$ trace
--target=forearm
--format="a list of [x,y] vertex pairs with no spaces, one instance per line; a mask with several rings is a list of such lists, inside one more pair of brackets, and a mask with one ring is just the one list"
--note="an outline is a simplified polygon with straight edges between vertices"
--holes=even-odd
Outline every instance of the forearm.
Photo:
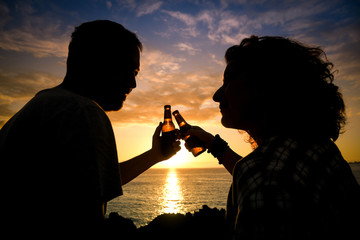
[[160,161],[166,160],[173,156],[176,152],[180,150],[180,141],[174,141],[172,145],[173,149],[172,154],[164,155],[162,149],[160,133],[161,131],[162,123],[159,124],[155,131],[153,136],[152,147],[150,150],[138,156],[126,161],[119,164],[121,181],[123,185],[129,182],[148,169],[157,163],[162,162]]
[[[232,175],[234,167],[238,160],[242,158],[242,157],[235,152],[229,147],[228,143],[224,140],[217,134],[214,138],[213,136],[211,141],[208,141],[207,148],[208,146],[208,152],[212,154],[219,162],[221,164],[226,168],[228,172]],[[209,139],[211,139],[210,136]]]
[[242,157],[233,151],[224,140],[219,137],[218,135],[214,137],[211,133],[205,131],[199,127],[198,126],[193,126],[188,132],[190,135],[194,135],[198,137],[204,144],[205,146],[212,155],[216,158],[221,159],[221,162],[230,174],[234,173],[233,172],[234,167],[237,161],[241,159]]
[[235,152],[230,148],[228,148],[225,152],[222,159],[222,163],[223,165],[226,169],[231,175],[233,174],[233,170],[235,165],[242,157]]
[[161,161],[157,155],[151,150],[150,150],[138,156],[126,161],[120,163],[120,174],[122,185],[124,185],[132,180],[142,173],[144,172],[152,166]]

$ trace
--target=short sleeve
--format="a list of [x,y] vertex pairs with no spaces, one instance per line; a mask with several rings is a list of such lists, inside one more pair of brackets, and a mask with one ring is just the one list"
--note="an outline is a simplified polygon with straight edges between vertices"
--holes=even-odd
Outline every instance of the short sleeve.
[[109,201],[118,196],[122,195],[122,189],[116,145],[113,130],[110,121],[104,111],[96,105],[88,107],[82,110],[81,114],[87,129],[86,129],[88,136],[88,146],[82,151],[90,151],[93,155],[97,170],[101,197],[104,202]]
[[122,195],[122,187],[120,175],[118,159],[117,154],[116,143],[112,127],[110,121],[107,116],[103,111],[104,110],[98,108],[96,112],[93,113],[97,115],[88,119],[90,128],[92,142],[95,153],[98,169],[101,194],[104,200],[104,201],[108,201],[118,196]]
[[63,119],[58,119],[60,127],[56,128],[60,132],[56,134],[61,137],[60,143],[62,151],[60,154],[62,157],[61,163],[69,175],[78,186],[79,191],[83,191],[85,196],[97,198],[102,202],[106,202],[118,196],[122,195],[122,187],[115,139],[112,127],[110,121],[104,111],[95,102],[89,101],[88,102],[77,104],[68,109],[59,116]]

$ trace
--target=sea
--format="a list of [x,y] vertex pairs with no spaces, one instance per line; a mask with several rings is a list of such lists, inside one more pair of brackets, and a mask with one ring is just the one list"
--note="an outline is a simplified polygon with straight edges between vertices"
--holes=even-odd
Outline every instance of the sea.
[[[184,214],[188,212],[193,213],[201,209],[204,204],[211,208],[226,209],[227,198],[232,179],[231,175],[223,168],[193,169],[160,169],[152,168],[147,171],[129,183],[123,186],[123,195],[108,202],[107,213],[116,212],[123,217],[131,219],[137,227],[146,225],[156,217],[164,213],[179,213]],[[360,185],[360,163],[349,164],[357,180]]]

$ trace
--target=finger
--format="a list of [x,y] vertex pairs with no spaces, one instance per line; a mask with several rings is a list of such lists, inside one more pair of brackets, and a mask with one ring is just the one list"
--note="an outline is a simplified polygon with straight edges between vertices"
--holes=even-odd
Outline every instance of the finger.
[[181,138],[181,132],[177,129],[173,130],[175,131],[175,136],[176,140],[182,139]]
[[155,137],[159,137],[161,132],[162,126],[163,125],[161,121],[155,130],[155,131],[153,136]]
[[197,126],[193,126],[188,130],[187,134],[192,135],[196,135],[196,133],[198,133],[205,130],[203,130],[203,129]]
[[179,152],[177,151],[181,150],[180,143],[180,141],[176,141],[174,142],[173,142],[172,146],[175,152]]

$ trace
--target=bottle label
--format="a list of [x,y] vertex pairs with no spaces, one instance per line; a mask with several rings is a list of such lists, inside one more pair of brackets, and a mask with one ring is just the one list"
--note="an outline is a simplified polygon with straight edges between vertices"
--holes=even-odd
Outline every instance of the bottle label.
[[176,140],[175,132],[174,130],[172,131],[166,132],[162,132],[161,145],[162,149],[162,153],[166,156],[174,154],[175,152],[172,145],[175,140]]

